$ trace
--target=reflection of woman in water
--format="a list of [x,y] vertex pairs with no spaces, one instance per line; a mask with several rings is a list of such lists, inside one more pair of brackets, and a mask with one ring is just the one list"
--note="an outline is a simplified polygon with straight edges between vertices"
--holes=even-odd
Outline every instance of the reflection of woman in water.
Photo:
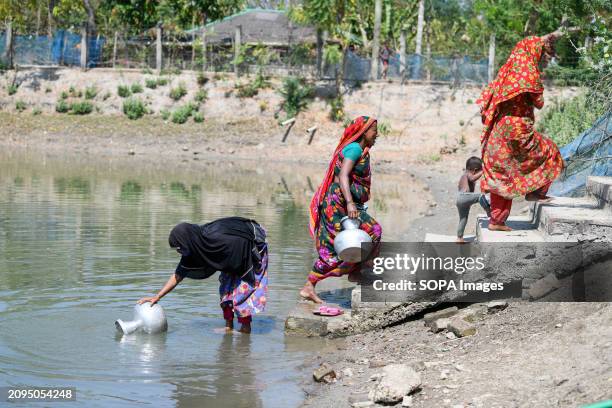
[[240,332],[250,333],[252,315],[264,310],[267,300],[267,290],[268,279],[267,275],[268,253],[265,230],[255,221],[239,217],[227,217],[202,225],[182,223],[174,227],[169,236],[169,245],[182,255],[175,272],[156,296],[139,299],[138,303],[150,302],[154,304],[171,291],[186,277],[194,279],[206,279],[219,270],[221,306],[228,331],[233,329],[233,318],[235,313],[241,326]]
[[530,37],[521,41],[516,45],[507,61],[500,70],[495,80],[488,84],[477,102],[481,108],[482,121],[485,127],[481,140],[484,176],[481,182],[481,191],[491,193],[491,215],[489,229],[503,231],[512,230],[504,224],[510,213],[513,197],[524,196],[529,201],[550,201],[546,194],[550,185],[559,175],[563,167],[563,161],[555,143],[534,130],[534,108],[541,109],[544,103],[543,94],[544,89],[540,76],[540,71],[554,53],[554,42],[560,34],[552,33],[542,37]]
[[341,219],[346,216],[360,219],[361,224],[360,228],[369,234],[375,244],[380,242],[382,231],[381,226],[363,210],[363,204],[369,200],[371,176],[369,150],[375,143],[377,136],[377,120],[366,116],[360,116],[347,127],[334,153],[324,180],[313,197],[310,207],[310,232],[314,239],[319,257],[315,262],[305,285],[299,293],[302,297],[318,303],[323,303],[315,291],[315,285],[320,281],[332,276],[341,276],[357,270],[359,265],[341,261],[335,252],[333,244],[335,236],[341,231]]

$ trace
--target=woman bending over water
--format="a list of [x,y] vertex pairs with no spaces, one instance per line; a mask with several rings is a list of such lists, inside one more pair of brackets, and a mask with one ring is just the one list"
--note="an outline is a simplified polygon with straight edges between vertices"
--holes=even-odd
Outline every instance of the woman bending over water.
[[181,255],[181,259],[174,273],[156,296],[139,299],[138,304],[149,302],[154,304],[171,291],[186,277],[194,279],[205,279],[220,271],[219,282],[220,304],[228,331],[233,330],[233,318],[235,314],[241,326],[240,331],[250,334],[252,315],[263,311],[267,302],[268,280],[267,272],[268,258],[268,250],[265,230],[256,221],[238,217],[227,217],[202,225],[182,223],[173,228],[169,237],[169,245]]

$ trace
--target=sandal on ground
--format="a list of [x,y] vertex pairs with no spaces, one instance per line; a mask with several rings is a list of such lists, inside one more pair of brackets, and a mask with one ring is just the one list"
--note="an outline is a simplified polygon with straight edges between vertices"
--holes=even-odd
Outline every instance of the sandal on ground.
[[323,316],[338,316],[343,314],[343,310],[339,308],[333,307],[324,306],[320,306],[319,308],[313,311],[313,314]]

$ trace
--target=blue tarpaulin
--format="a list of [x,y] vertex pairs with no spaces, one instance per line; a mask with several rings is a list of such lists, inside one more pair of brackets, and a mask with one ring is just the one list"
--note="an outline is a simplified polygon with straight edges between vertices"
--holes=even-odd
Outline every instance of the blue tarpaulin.
[[551,185],[550,194],[558,196],[580,196],[584,194],[587,176],[612,176],[612,111],[609,111],[596,121],[592,128],[584,132],[571,142],[559,149],[567,166],[561,176]]

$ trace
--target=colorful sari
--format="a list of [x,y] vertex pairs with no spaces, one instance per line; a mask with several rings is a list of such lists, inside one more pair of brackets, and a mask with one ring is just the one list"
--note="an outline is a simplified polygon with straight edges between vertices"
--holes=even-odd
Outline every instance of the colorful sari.
[[[315,240],[318,256],[308,277],[309,281],[314,284],[330,276],[338,277],[356,271],[360,265],[341,261],[335,252],[333,245],[335,237],[342,229],[340,222],[343,217],[347,216],[346,200],[342,193],[339,183],[334,182],[334,178],[339,175],[344,158],[342,151],[348,144],[358,141],[367,130],[377,120],[365,116],[361,116],[354,120],[345,130],[343,136],[335,150],[329,165],[325,178],[313,197],[310,207],[310,232]],[[371,180],[369,149],[366,148],[354,166],[349,177],[351,195],[358,209],[369,200]],[[364,211],[360,211],[361,229],[367,232],[375,243],[379,243],[382,235],[381,226],[369,215]]]
[[528,37],[516,45],[507,61],[498,73],[497,77],[485,88],[477,102],[481,107],[481,115],[484,128],[481,139],[483,167],[482,192],[491,192],[491,224],[503,225],[509,215],[513,197],[521,196],[533,193],[543,197],[552,182],[559,176],[564,164],[556,144],[551,140],[534,130],[534,108],[542,109],[544,103],[543,96],[543,87],[538,66],[543,50],[543,40],[538,37]]

